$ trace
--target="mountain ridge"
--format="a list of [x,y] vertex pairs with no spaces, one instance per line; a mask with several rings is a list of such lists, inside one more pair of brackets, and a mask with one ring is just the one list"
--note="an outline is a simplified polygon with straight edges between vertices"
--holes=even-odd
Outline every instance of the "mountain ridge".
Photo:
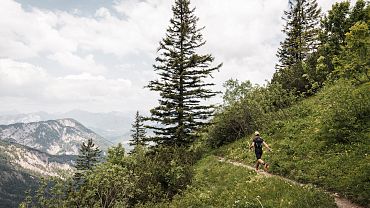
[[0,113],[0,125],[8,125],[18,123],[26,123],[60,119],[65,118],[72,118],[78,121],[88,128],[92,130],[115,144],[119,142],[123,142],[128,140],[127,134],[130,132],[131,122],[134,118],[133,117],[134,113],[127,113],[115,111],[110,112],[98,113],[90,112],[82,110],[75,109],[67,112],[61,113],[49,113],[41,111],[40,112],[26,113],[13,112],[5,113]]
[[51,120],[26,123],[18,123],[7,125],[0,125],[0,140],[3,140],[13,142],[39,150],[54,155],[78,155],[78,150],[81,143],[91,137],[95,143],[102,149],[106,149],[109,145],[104,138],[94,132],[81,124],[81,123],[71,118],[65,118],[63,119]]

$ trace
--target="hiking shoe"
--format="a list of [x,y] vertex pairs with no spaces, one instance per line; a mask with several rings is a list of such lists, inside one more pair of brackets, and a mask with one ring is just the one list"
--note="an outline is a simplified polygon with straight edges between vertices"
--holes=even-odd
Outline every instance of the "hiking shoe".
[[265,163],[264,167],[264,171],[266,171],[266,173],[269,169],[269,164],[267,163]]

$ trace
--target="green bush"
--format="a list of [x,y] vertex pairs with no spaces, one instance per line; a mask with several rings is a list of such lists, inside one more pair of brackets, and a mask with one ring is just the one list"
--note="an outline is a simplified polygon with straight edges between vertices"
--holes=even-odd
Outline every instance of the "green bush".
[[151,156],[147,158],[155,161],[152,167],[145,167],[151,169],[152,169],[157,181],[161,186],[161,190],[167,198],[171,198],[185,189],[190,183],[192,178],[193,172],[192,166],[194,162],[193,154],[184,148],[170,148],[165,147],[161,148],[157,148],[154,153],[148,154]]
[[91,170],[83,172],[81,176],[83,182],[77,188],[71,178],[64,180],[53,178],[42,181],[35,197],[28,196],[24,203],[22,203],[22,207],[102,207],[106,208],[115,207],[131,207],[137,204],[155,203],[169,199],[185,190],[192,180],[193,172],[192,166],[198,157],[194,152],[183,148],[156,148],[153,150],[149,150],[144,147],[136,147],[134,152],[127,157],[121,144],[109,149],[106,161],[97,165]]
[[213,121],[214,125],[210,127],[209,132],[209,138],[208,142],[210,146],[215,148],[232,142],[239,138],[240,138],[250,133],[257,128],[252,117],[250,110],[247,106],[240,104],[235,104],[229,107],[222,112],[216,115]]
[[358,133],[369,125],[370,117],[370,84],[367,83],[360,87],[355,89],[353,85],[350,82],[340,81],[326,92],[325,97],[326,104],[325,109],[325,114],[322,119],[323,126],[321,130],[321,136],[323,137],[331,143],[336,142],[348,143],[360,140],[364,136]]
[[226,90],[224,104],[219,110],[213,120],[213,124],[209,129],[209,145],[215,148],[230,143],[251,133],[259,129],[265,128],[278,116],[286,116],[285,114],[281,115],[282,109],[286,108],[292,105],[297,99],[292,93],[285,90],[278,84],[269,84],[263,87],[257,86],[252,86],[249,81],[240,83],[237,81],[230,80],[225,83]]
[[[190,151],[184,148],[175,148],[156,147],[155,149],[149,150],[139,145],[131,155],[122,157],[122,151],[116,148],[112,148],[108,156],[107,163],[108,167],[113,167],[108,161],[115,161],[116,164],[126,169],[127,171],[127,177],[130,178],[130,184],[126,184],[126,190],[129,190],[127,200],[128,207],[139,203],[144,204],[150,202],[158,202],[166,199],[170,199],[175,195],[183,191],[191,181],[193,173],[192,165],[196,159],[192,151]],[[126,202],[121,200],[121,206]]]

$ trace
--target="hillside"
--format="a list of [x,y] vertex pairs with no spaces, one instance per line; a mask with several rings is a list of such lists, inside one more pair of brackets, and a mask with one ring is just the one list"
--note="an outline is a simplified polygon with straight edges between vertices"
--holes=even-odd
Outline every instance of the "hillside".
[[[148,148],[139,146],[133,154],[125,155],[122,146],[115,147],[108,153],[106,161],[99,164],[85,176],[89,179],[89,183],[83,185],[80,190],[57,203],[72,205],[83,202],[85,206],[103,206],[102,202],[121,207],[261,207],[301,208],[320,207],[336,207],[335,200],[338,195],[365,207],[369,205],[369,179],[370,163],[368,154],[370,147],[369,137],[370,87],[369,82],[358,86],[346,81],[339,81],[331,85],[328,85],[315,95],[310,97],[304,97],[295,101],[288,107],[264,113],[257,108],[250,111],[250,118],[265,122],[259,130],[267,143],[271,145],[273,152],[264,152],[263,159],[271,164],[270,173],[286,177],[267,177],[244,167],[220,161],[219,157],[238,162],[248,166],[254,166],[255,154],[247,148],[251,141],[251,134],[240,138],[234,138],[234,142],[226,139],[227,143],[215,149],[208,145],[214,144],[212,129],[193,145],[190,151],[179,148],[163,148],[154,153]],[[213,125],[223,128],[216,130],[222,133],[228,126],[226,119]],[[236,116],[246,112],[233,113],[230,124],[235,124],[241,117]],[[57,198],[61,192],[57,192],[50,200]],[[245,99],[255,98],[257,96],[250,96]],[[218,135],[221,140],[223,135]],[[75,197],[87,197],[88,199]]]
[[34,175],[53,176],[61,177],[72,170],[73,163],[76,157],[75,155],[51,155],[32,148],[27,147],[16,143],[12,143],[4,141],[0,141],[0,149],[2,158],[6,160],[6,164],[7,163],[15,167],[20,168],[34,174]]
[[18,204],[23,201],[25,196],[25,192],[30,189],[36,189],[37,185],[37,181],[35,177],[30,174],[26,172],[17,170],[10,164],[4,161],[1,154],[0,159],[0,179],[1,177],[0,184],[0,207],[7,207],[11,208],[14,207],[18,207]]
[[82,142],[91,137],[102,149],[106,149],[110,145],[103,138],[73,119],[60,119],[58,120],[53,120],[36,122],[26,123],[19,123],[7,125],[0,125],[0,140],[11,141],[26,146],[37,149],[44,152],[55,155],[60,155],[64,154],[69,155],[78,155],[78,149]]
[[72,170],[72,162],[75,158],[75,156],[61,155],[51,155],[19,144],[2,141],[0,139],[0,207],[18,207],[18,204],[25,198],[25,192],[31,189],[35,191],[39,177],[47,177],[52,176],[63,177]]
[[336,207],[333,196],[340,196],[365,207],[369,207],[370,201],[370,183],[369,179],[370,171],[370,160],[369,156],[370,144],[370,97],[370,84],[366,83],[358,86],[354,86],[348,82],[339,82],[324,88],[316,95],[302,100],[283,110],[272,113],[268,119],[265,129],[261,129],[262,136],[272,148],[273,152],[264,152],[263,159],[271,164],[269,172],[289,178],[285,179],[277,177],[264,177],[264,174],[257,174],[253,171],[239,166],[219,161],[219,156],[252,167],[255,163],[254,151],[248,149],[252,136],[251,134],[207,153],[194,167],[195,174],[192,182],[184,192],[175,196],[173,200],[160,203],[149,203],[137,207],[298,207]]
[[[271,115],[271,122],[266,129],[261,130],[262,136],[266,142],[272,146],[273,152],[266,152],[263,157],[271,164],[270,172],[285,176],[297,181],[315,184],[327,190],[338,193],[360,204],[369,206],[370,202],[370,159],[369,155],[370,145],[370,94],[370,83],[355,87],[345,82],[341,82],[333,86],[327,87],[315,96],[305,99],[289,108]],[[253,165],[255,161],[254,151],[248,151],[252,136],[250,135],[217,150],[215,154],[234,160],[241,161],[246,164]]]
[[195,174],[193,182],[183,194],[176,196],[170,203],[148,204],[139,207],[174,207],[172,208],[181,207],[248,207],[252,208],[263,207],[301,208],[310,207],[325,208],[336,207],[332,198],[327,194],[311,186],[300,186],[283,180],[278,178],[269,178],[258,174],[254,171],[223,162],[219,161],[217,157],[211,155],[206,157],[199,161],[195,167]]

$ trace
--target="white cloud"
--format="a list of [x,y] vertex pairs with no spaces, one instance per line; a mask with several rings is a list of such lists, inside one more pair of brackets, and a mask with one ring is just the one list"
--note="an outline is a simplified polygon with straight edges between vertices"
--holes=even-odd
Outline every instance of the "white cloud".
[[[143,92],[135,86],[133,86],[130,80],[120,78],[114,79],[108,79],[100,75],[94,75],[87,73],[57,77],[53,77],[47,74],[46,70],[40,67],[29,64],[30,63],[19,62],[9,59],[0,59],[0,101],[11,98],[15,100],[20,97],[23,102],[34,102],[36,99],[38,105],[43,104],[64,105],[69,103],[73,105],[82,106],[89,109],[93,109],[98,106],[113,104],[113,108],[116,110],[117,105],[127,105],[126,100],[139,102]],[[138,93],[132,93],[133,91]]]
[[132,89],[131,81],[123,79],[107,79],[102,76],[94,76],[87,73],[76,75],[70,75],[63,77],[59,77],[55,79],[53,83],[50,84],[46,90],[47,94],[56,99],[62,101],[81,101],[88,102],[92,101],[97,102],[103,102],[111,100],[121,99],[121,96],[125,96],[129,97]]
[[100,8],[95,12],[95,17],[106,18],[111,18],[111,15],[109,9],[108,9],[104,7]]
[[61,65],[66,67],[66,68],[78,71],[83,71],[92,73],[97,74],[99,74],[106,71],[106,70],[105,66],[96,63],[94,59],[94,55],[90,54],[89,54],[84,57],[78,56],[68,52],[63,53],[59,52],[48,56],[47,57],[57,62]]
[[39,67],[26,63],[16,62],[10,59],[0,59],[0,97],[26,97],[36,99],[40,99],[40,91],[43,87],[47,81],[48,77],[46,73]]
[[223,82],[230,78],[237,78],[240,80],[250,80],[255,83],[263,83],[270,78],[275,70],[274,68],[276,61],[276,51],[280,40],[282,36],[281,32],[282,24],[281,16],[288,3],[284,0],[265,1],[257,0],[252,0],[248,1],[240,0],[229,1],[219,0],[203,0],[194,2],[197,9],[196,11],[200,18],[200,24],[205,25],[204,36],[207,41],[206,50],[212,53],[216,57],[216,61],[223,61],[224,65],[219,74],[215,74],[220,87]]
[[59,35],[57,28],[58,21],[58,17],[56,13],[45,11],[41,11],[37,9],[33,9],[32,12],[27,12],[23,10],[20,4],[10,0],[2,0],[0,8],[0,52],[0,57],[5,57],[17,59],[28,58],[38,56],[44,52],[46,53],[60,51],[72,51],[76,50],[76,45],[73,40],[66,39]]
[[40,56],[44,53],[59,54],[71,54],[79,50],[90,52],[99,51],[121,57],[130,54],[136,54],[143,53],[152,54],[162,34],[164,34],[164,28],[169,20],[170,8],[169,4],[138,2],[132,2],[132,8],[125,10],[126,4],[118,4],[114,7],[119,11],[125,12],[129,14],[129,18],[121,18],[111,15],[109,10],[105,8],[98,9],[95,14],[95,18],[82,17],[63,11],[54,12],[33,8],[29,11],[25,11],[20,4],[12,0],[2,0],[0,4],[0,57],[6,57],[16,59],[30,58]]
[[[46,109],[68,110],[78,108],[86,108],[92,111],[102,111],[134,109],[147,110],[156,103],[156,97],[146,89],[142,89],[154,76],[152,67],[158,43],[164,36],[171,17],[171,4],[175,1],[161,0],[116,0],[111,10],[106,7],[101,7],[88,16],[81,16],[81,10],[72,12],[34,8],[25,9],[18,3],[13,0],[0,0],[0,107],[5,109],[15,105],[21,112],[23,108],[39,110]],[[263,83],[272,76],[277,59],[275,55],[283,35],[281,31],[283,24],[281,17],[287,6],[287,0],[192,0],[192,6],[196,6],[196,14],[200,19],[199,26],[207,26],[203,33],[207,43],[201,51],[214,54],[217,63],[223,62],[224,66],[219,73],[215,73],[215,81],[219,89],[225,80],[230,78],[247,79],[255,83]],[[319,4],[327,9],[337,0],[318,0]]]
[[99,8],[95,13],[96,19],[74,16],[64,12],[58,16],[63,25],[59,31],[62,36],[77,42],[79,49],[86,51],[101,51],[107,54],[112,54],[120,57],[132,54],[142,54],[147,56],[151,56],[155,50],[158,42],[163,34],[170,16],[169,4],[152,3],[135,1],[131,1],[130,7],[127,9],[127,1],[122,1],[126,3],[119,3],[114,7],[118,12],[122,12],[122,15],[129,15],[126,17],[121,17],[113,16],[107,8]]

